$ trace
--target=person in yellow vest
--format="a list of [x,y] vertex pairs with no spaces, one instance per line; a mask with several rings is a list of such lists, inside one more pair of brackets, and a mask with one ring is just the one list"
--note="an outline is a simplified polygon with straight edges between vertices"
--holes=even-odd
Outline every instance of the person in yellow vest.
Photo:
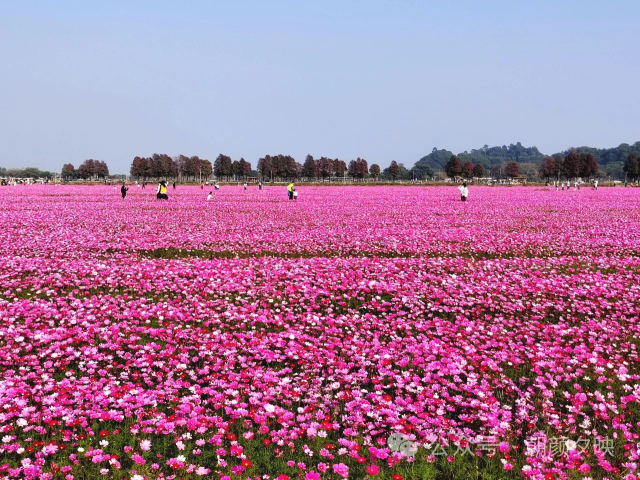
[[287,188],[288,192],[288,196],[289,200],[293,200],[294,196],[294,190],[295,192],[294,184],[292,181],[288,186]]
[[165,182],[161,181],[158,185],[157,194],[157,199],[159,199],[168,200],[167,187]]

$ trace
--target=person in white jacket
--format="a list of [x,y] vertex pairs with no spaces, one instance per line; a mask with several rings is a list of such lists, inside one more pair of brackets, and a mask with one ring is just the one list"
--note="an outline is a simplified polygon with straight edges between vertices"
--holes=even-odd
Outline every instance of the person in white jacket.
[[469,193],[466,182],[460,186],[458,187],[460,191],[461,195],[461,201],[465,202],[467,199]]

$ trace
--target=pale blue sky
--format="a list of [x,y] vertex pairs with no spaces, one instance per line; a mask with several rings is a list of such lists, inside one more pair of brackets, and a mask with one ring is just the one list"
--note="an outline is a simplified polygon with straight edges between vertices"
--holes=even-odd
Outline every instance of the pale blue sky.
[[86,158],[106,160],[113,174],[127,172],[133,156],[157,153],[196,155],[213,160],[221,152],[253,163],[263,154],[290,154],[302,163],[306,154],[350,160],[359,156],[385,167],[394,159],[409,166],[436,147],[459,151],[518,142],[552,153],[578,145],[609,147],[640,140],[640,1],[606,1],[313,1],[56,1],[3,0],[0,7],[0,167],[34,166],[57,171],[68,161],[77,166]]

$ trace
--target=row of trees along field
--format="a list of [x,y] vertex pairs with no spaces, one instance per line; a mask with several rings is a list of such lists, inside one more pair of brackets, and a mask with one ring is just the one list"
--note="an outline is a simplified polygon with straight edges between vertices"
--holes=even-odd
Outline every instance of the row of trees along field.
[[33,167],[27,167],[23,169],[15,168],[8,168],[0,167],[0,177],[23,178],[46,179],[50,179],[54,178],[55,174],[51,172],[47,171],[41,171],[40,169]]
[[[462,163],[461,159],[458,156],[452,155],[445,166],[445,173],[451,178],[460,177],[468,179],[474,178],[482,178],[486,176],[486,172],[484,166],[478,162],[476,165],[469,161]],[[518,165],[514,162],[510,162],[507,166],[511,177],[515,177],[519,176],[519,170]]]
[[135,157],[131,163],[130,173],[132,177],[144,180],[148,179],[173,178],[179,178],[187,181],[191,180],[196,181],[209,179],[213,173],[219,179],[241,179],[250,176],[252,172],[251,164],[243,159],[232,161],[230,157],[220,154],[213,163],[206,159],[202,159],[197,156],[190,157],[183,155],[172,157],[166,154],[154,154],[150,157]]
[[[536,147],[524,147],[519,142],[515,145],[483,148],[455,155],[447,150],[434,148],[431,153],[423,157],[410,169],[395,161],[383,170],[376,164],[369,166],[367,160],[358,158],[347,163],[342,160],[323,157],[315,159],[309,154],[302,165],[289,155],[266,155],[258,160],[257,171],[252,171],[251,163],[244,160],[232,160],[229,156],[220,154],[212,164],[209,160],[181,155],[171,157],[165,154],[154,154],[150,157],[134,157],[129,174],[138,179],[167,178],[178,178],[197,181],[207,179],[214,173],[217,178],[238,180],[251,176],[259,176],[265,180],[303,179],[309,181],[337,178],[400,180],[427,179],[434,177],[434,170],[442,170],[451,178],[458,177],[470,179],[489,176],[496,178],[524,176],[530,180],[546,179],[603,177],[609,175],[615,178],[633,180],[640,177],[640,141],[632,145],[625,144],[609,149],[596,149],[588,147],[580,147],[549,156],[541,154]],[[106,162],[88,159],[76,170],[72,164],[64,164],[61,175],[67,179],[104,178],[110,174]],[[42,178],[53,177],[51,173],[29,168],[22,170],[16,169],[4,170],[6,176]]]
[[355,179],[378,178],[404,180],[429,178],[434,174],[429,166],[417,166],[409,170],[394,160],[388,168],[382,170],[376,163],[369,166],[367,160],[358,158],[347,163],[342,160],[323,157],[316,159],[307,154],[304,164],[300,164],[290,155],[266,155],[258,160],[257,171],[252,171],[251,163],[243,159],[233,161],[228,155],[220,154],[212,165],[209,160],[181,155],[174,157],[163,154],[155,154],[150,157],[134,157],[130,170],[131,177],[140,179],[179,178],[198,181],[208,179],[213,174],[216,178],[224,180],[238,180],[251,176],[258,176],[267,181],[279,181],[293,179],[302,179],[309,181],[320,179],[341,178],[347,176]]
[[142,157],[136,156],[133,160],[130,169],[130,174],[132,177],[144,180],[155,178],[155,179],[166,178],[180,178],[196,180],[202,178],[207,178],[211,176],[212,172],[212,165],[210,161],[205,159],[201,159],[197,156],[190,157],[183,155],[172,157],[166,154],[159,154],[155,153],[150,157]]
[[[564,178],[571,179],[580,177],[586,179],[596,176],[598,172],[598,163],[592,154],[570,151],[565,158],[560,155],[544,157],[538,170],[540,177],[548,180]],[[485,167],[479,163],[475,165],[468,161],[464,163],[458,156],[452,155],[445,166],[445,172],[450,178],[460,177],[468,179],[486,177]],[[513,161],[498,164],[499,172],[491,172],[492,176],[499,177],[515,178],[520,176],[520,163]]]
[[279,155],[273,156],[268,155],[258,160],[258,171],[262,178],[269,180],[278,180],[294,178],[301,178],[307,181],[319,179],[343,178],[347,176],[357,180],[367,178],[375,180],[379,179],[404,180],[429,178],[434,174],[429,166],[417,166],[410,170],[406,169],[400,162],[392,161],[389,167],[383,170],[376,163],[369,166],[367,160],[359,157],[348,164],[342,160],[325,157],[315,159],[309,154],[302,165],[290,156]]
[[580,177],[586,179],[597,176],[599,170],[599,166],[595,157],[589,153],[579,153],[576,151],[570,151],[564,158],[562,155],[550,156],[545,157],[542,161],[539,172],[541,177],[550,180],[551,178],[560,179],[561,177],[569,179]]
[[76,170],[73,164],[69,163],[63,165],[61,175],[66,180],[78,179],[103,178],[109,176],[109,170],[107,165],[104,161],[89,159],[85,161]]

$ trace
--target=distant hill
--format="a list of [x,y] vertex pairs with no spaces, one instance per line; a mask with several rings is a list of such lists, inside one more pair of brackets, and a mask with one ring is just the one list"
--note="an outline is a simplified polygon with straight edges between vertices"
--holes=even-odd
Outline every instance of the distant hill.
[[[457,154],[462,163],[470,162],[474,164],[482,164],[487,170],[493,165],[508,161],[517,161],[521,163],[535,163],[539,164],[545,156],[535,147],[523,147],[519,141],[516,145],[490,147],[487,145],[479,149],[474,149]],[[439,150],[435,147],[431,153],[421,158],[415,165],[426,165],[435,170],[442,170],[450,158],[453,153],[445,149]]]
[[595,156],[600,165],[606,165],[612,163],[620,162],[624,163],[630,153],[635,153],[640,155],[640,140],[631,145],[624,143],[616,147],[605,149],[601,149],[585,146],[572,148],[559,153],[564,156],[568,154],[570,150],[574,150],[580,153],[589,153]]
[[[521,164],[527,164],[533,168],[533,164],[539,165],[546,155],[538,150],[536,146],[524,147],[519,141],[515,145],[490,147],[486,145],[481,148],[456,154],[463,164],[467,162],[483,165],[488,172],[491,167],[509,161],[515,161]],[[565,156],[572,150],[582,153],[590,153],[596,158],[602,171],[616,178],[624,178],[622,168],[629,154],[634,153],[640,154],[640,140],[631,145],[624,143],[617,147],[601,149],[585,146],[572,148],[552,155],[555,156],[560,155]],[[442,171],[453,153],[445,149],[434,148],[430,154],[426,155],[416,162],[416,166],[427,166],[436,171]]]
[[535,146],[531,147],[523,147],[519,141],[514,145],[489,147],[486,145],[480,149],[472,149],[471,152],[464,151],[458,155],[462,163],[470,162],[474,164],[480,163],[487,169],[495,164],[510,161],[516,161],[522,163],[534,163],[539,164],[545,156]]
[[433,170],[444,170],[445,165],[453,154],[452,152],[444,149],[440,150],[434,147],[431,153],[421,158],[415,165],[419,167],[424,166],[430,167]]

